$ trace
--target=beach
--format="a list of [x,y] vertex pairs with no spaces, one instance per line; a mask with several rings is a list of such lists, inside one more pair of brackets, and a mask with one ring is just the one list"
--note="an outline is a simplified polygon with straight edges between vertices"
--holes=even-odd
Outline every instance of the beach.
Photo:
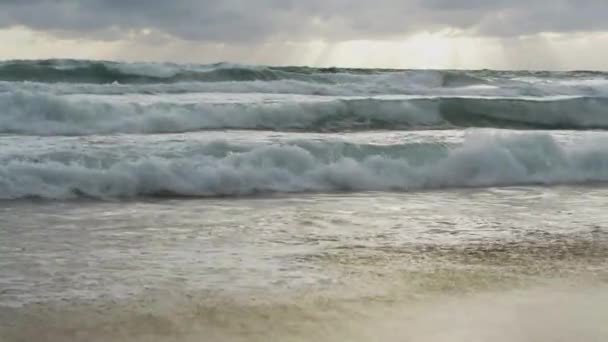
[[461,71],[297,68],[233,65],[193,65],[56,60],[0,63],[0,341],[601,341],[608,338],[608,212],[608,157],[605,109],[608,75],[598,72]]

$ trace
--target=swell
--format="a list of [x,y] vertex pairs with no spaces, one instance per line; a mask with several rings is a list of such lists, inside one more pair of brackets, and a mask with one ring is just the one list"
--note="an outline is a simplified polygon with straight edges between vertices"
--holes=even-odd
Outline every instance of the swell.
[[251,66],[221,63],[206,65],[188,65],[149,63],[125,63],[106,61],[64,60],[17,61],[0,62],[0,80],[14,82],[24,81],[50,83],[132,84],[198,82],[234,82],[291,80],[325,84],[339,84],[345,82],[361,81],[374,76],[390,74],[407,76],[416,81],[437,87],[455,87],[487,83],[484,79],[469,72],[447,71],[421,71],[386,69],[321,68],[296,67]]
[[11,81],[21,81],[79,83],[170,83],[184,81],[224,81],[273,80],[282,79],[281,75],[265,68],[258,69],[241,67],[221,68],[197,71],[168,65],[157,65],[155,69],[153,65],[131,65],[112,62],[57,61],[21,61],[7,62],[0,66],[0,80]]
[[361,147],[359,154],[343,153],[335,149],[321,153],[303,145],[291,144],[267,144],[225,153],[205,153],[165,156],[148,154],[110,158],[103,154],[57,154],[35,159],[20,157],[5,157],[0,167],[0,199],[15,199],[35,197],[47,199],[69,199],[83,197],[102,199],[131,198],[142,196],[192,196],[196,197],[237,196],[272,193],[386,191],[524,185],[584,184],[608,181],[608,153],[602,146],[606,141],[598,139],[575,145],[562,145],[548,135],[532,134],[498,135],[478,133],[467,137],[463,143],[455,146],[436,145],[402,146],[386,154],[376,148]]
[[312,102],[232,103],[155,103],[149,104],[106,102],[90,99],[80,99],[37,93],[18,92],[0,94],[0,133],[35,135],[77,135],[131,133],[142,134],[189,132],[193,131],[231,129],[324,132],[375,130],[406,130],[481,127],[529,129],[608,129],[607,98],[574,98],[541,100],[493,98],[420,98],[393,100],[373,98],[320,100]]

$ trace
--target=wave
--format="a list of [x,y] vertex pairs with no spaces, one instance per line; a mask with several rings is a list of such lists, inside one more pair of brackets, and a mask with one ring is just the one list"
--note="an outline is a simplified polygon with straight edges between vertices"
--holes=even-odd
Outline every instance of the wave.
[[39,139],[34,142],[12,137],[2,139],[3,145],[7,146],[0,155],[0,163],[9,163],[16,161],[37,163],[54,162],[69,164],[76,162],[89,167],[107,167],[125,160],[139,160],[143,155],[156,159],[194,159],[204,156],[222,159],[237,154],[249,153],[257,149],[273,146],[296,148],[305,151],[321,162],[332,162],[340,158],[363,160],[371,156],[398,158],[405,156],[411,161],[422,162],[434,160],[445,155],[449,147],[457,145],[458,137],[439,142],[429,142],[422,138],[410,137],[392,141],[408,140],[404,143],[388,144],[383,140],[370,143],[364,143],[348,140],[342,140],[338,137],[330,138],[306,134],[297,139],[290,134],[278,139],[273,135],[253,138],[241,136],[244,132],[237,133],[225,136],[219,134],[212,138],[196,135],[94,137],[86,142],[79,138],[67,138],[57,141],[55,137],[48,139]]
[[158,63],[124,63],[105,61],[65,60],[46,60],[42,61],[12,61],[0,62],[0,92],[24,91],[45,92],[56,94],[117,94],[176,94],[197,92],[214,93],[265,93],[352,96],[368,96],[394,94],[401,95],[442,96],[494,96],[511,97],[582,96],[595,97],[608,96],[608,74],[600,72],[545,72],[480,70],[476,71],[434,70],[356,69],[295,67],[252,66],[222,63],[205,65]]
[[123,63],[107,61],[56,60],[46,60],[42,61],[10,61],[0,64],[0,80],[11,81],[57,82],[78,83],[169,83],[193,81],[200,82],[243,81],[269,81],[287,79],[306,80],[316,82],[331,82],[329,75],[342,73],[352,75],[367,75],[374,74],[381,71],[350,69],[340,69],[334,68],[320,69],[300,67],[285,67],[251,66],[221,63],[209,65],[187,65],[151,63]]
[[14,82],[0,81],[0,92],[13,92],[18,91],[48,93],[59,95],[88,94],[93,95],[167,94],[206,93],[247,94],[253,93],[264,94],[294,94],[320,96],[365,96],[388,95],[426,95],[445,96],[449,95],[458,96],[474,95],[489,96],[547,96],[564,95],[599,96],[603,94],[608,94],[608,81],[605,85],[599,84],[591,88],[575,85],[564,85],[556,87],[543,86],[543,90],[523,87],[502,88],[491,86],[446,87],[434,87],[435,79],[431,74],[425,80],[418,77],[412,77],[403,73],[396,74],[382,74],[362,79],[351,76],[352,80],[339,81],[335,83],[321,82],[311,82],[294,79],[284,79],[269,81],[262,81],[258,80],[246,82],[223,81],[213,82],[194,82],[129,84],[53,83],[27,82]]
[[329,68],[253,66],[223,63],[203,65],[160,63],[125,63],[106,61],[65,60],[17,60],[0,63],[0,81],[26,81],[50,83],[89,83],[98,84],[119,83],[123,84],[138,83],[217,82],[234,81],[232,82],[258,81],[295,80],[316,83],[339,84],[345,82],[357,82],[377,76],[388,75],[401,75],[428,86],[439,87],[455,87],[486,83],[482,75],[476,76],[472,72],[454,71],[375,69]]
[[155,103],[146,105],[134,103],[103,102],[43,94],[19,92],[0,94],[0,133],[35,135],[75,135],[132,133],[143,134],[188,132],[192,131],[229,129],[328,132],[332,131],[442,129],[462,127],[483,127],[529,129],[608,129],[608,116],[604,114],[608,104],[608,98],[571,98],[547,100],[490,98],[417,98],[406,100],[374,99],[338,99],[315,102],[231,103],[216,104],[210,103]]
[[[399,154],[378,154],[378,150],[361,149],[368,152],[355,156],[333,152],[318,154],[301,146],[285,144],[268,144],[241,151],[222,154],[201,154],[178,157],[146,156],[109,160],[104,155],[90,156],[86,160],[77,154],[65,159],[44,158],[36,160],[20,158],[4,159],[0,167],[0,198],[5,200],[36,197],[47,199],[69,199],[84,197],[101,199],[130,198],[142,196],[193,196],[197,197],[238,196],[266,193],[280,193],[354,191],[402,191],[464,187],[477,187],[521,185],[543,185],[598,182],[608,182],[608,151],[601,147],[604,142],[592,141],[570,146],[560,145],[550,135],[536,134],[498,135],[478,133],[469,135],[461,145],[449,147],[441,146],[431,148],[427,145],[402,149]],[[434,156],[420,160],[419,155]]]

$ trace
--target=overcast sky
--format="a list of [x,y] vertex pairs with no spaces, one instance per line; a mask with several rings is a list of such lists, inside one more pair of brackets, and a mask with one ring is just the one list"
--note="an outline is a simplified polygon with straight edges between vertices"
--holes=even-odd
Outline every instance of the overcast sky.
[[80,0],[0,0],[0,58],[44,58],[57,57],[190,62],[209,62],[226,61],[261,64],[300,64],[387,67],[586,69],[608,69],[608,0]]

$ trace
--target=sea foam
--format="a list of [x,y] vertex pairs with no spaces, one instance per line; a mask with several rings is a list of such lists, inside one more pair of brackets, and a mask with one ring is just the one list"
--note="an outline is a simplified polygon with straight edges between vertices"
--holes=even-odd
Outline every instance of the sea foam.
[[341,155],[337,150],[321,153],[303,145],[283,144],[267,144],[237,151],[210,154],[161,156],[148,155],[109,159],[105,154],[89,155],[85,159],[82,154],[44,156],[36,158],[5,158],[0,168],[0,199],[13,199],[36,197],[54,199],[68,199],[82,196],[101,199],[147,196],[238,196],[268,193],[377,191],[406,191],[429,189],[524,185],[582,184],[608,181],[608,153],[600,146],[606,141],[591,141],[570,145],[562,145],[546,134],[495,135],[479,133],[469,135],[462,144],[455,146],[423,146],[424,152],[415,148],[403,149],[401,153],[384,154],[372,149],[367,153]]

